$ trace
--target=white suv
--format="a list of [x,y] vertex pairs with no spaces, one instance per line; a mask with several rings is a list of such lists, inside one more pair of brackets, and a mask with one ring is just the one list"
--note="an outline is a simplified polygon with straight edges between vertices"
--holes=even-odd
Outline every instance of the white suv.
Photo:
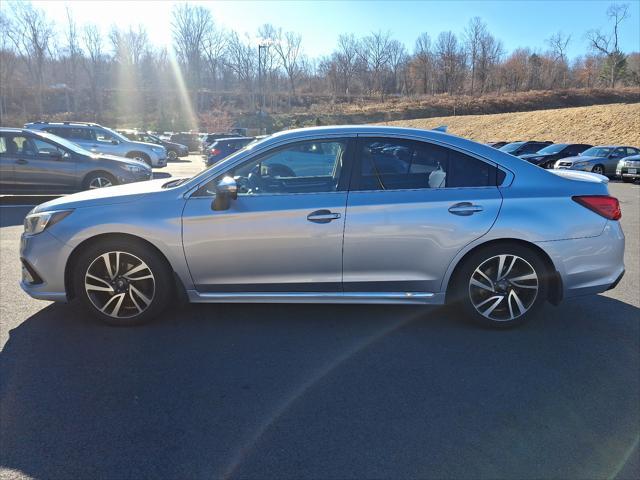
[[153,167],[165,167],[167,163],[167,150],[162,146],[149,143],[132,141],[120,134],[110,129],[94,123],[74,122],[34,122],[25,124],[24,128],[45,131],[69,140],[92,152],[121,156],[142,161]]

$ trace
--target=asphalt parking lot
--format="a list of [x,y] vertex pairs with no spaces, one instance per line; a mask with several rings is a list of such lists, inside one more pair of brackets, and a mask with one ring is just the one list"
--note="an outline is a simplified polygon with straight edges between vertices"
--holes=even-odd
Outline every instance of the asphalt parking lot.
[[[611,192],[621,200],[626,244],[626,275],[615,291],[545,307],[540,318],[516,330],[494,331],[475,328],[445,309],[387,306],[303,305],[194,305],[168,311],[159,322],[136,328],[109,328],[86,316],[76,304],[60,305],[33,300],[20,291],[18,249],[22,218],[30,207],[0,207],[0,407],[0,477],[5,478],[336,478],[638,478],[640,474],[639,438],[640,422],[640,185],[611,183]],[[198,156],[171,166],[159,175],[183,175],[202,167]]]

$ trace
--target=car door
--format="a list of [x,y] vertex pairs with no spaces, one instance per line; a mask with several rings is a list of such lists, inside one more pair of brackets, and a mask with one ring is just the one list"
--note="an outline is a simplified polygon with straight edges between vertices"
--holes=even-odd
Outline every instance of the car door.
[[605,175],[615,175],[617,166],[619,160],[627,156],[626,149],[625,147],[618,147],[603,161],[605,169]]
[[0,193],[11,190],[14,186],[14,163],[16,159],[14,156],[14,152],[9,151],[9,145],[8,141],[11,139],[4,133],[0,135],[0,189],[1,187]]
[[47,193],[73,190],[79,185],[76,173],[76,163],[66,150],[52,142],[41,138],[29,137],[22,144],[22,154],[15,164],[15,185],[22,189]]
[[121,148],[119,145],[120,141],[108,131],[101,128],[93,127],[92,130],[93,143],[91,147],[91,151],[108,154],[119,155]]
[[455,256],[463,247],[486,233],[495,221],[502,202],[502,197],[496,185],[497,169],[494,165],[452,149],[416,140],[393,138],[376,138],[364,137],[359,139],[347,206],[343,252],[343,287],[345,292],[435,293],[440,291],[442,280],[448,267]]
[[[312,140],[286,145],[252,157],[206,183],[187,200],[183,215],[183,241],[185,254],[195,287],[200,293],[257,292],[323,292],[336,293],[341,291],[342,261],[342,242],[345,214],[351,141],[344,138]],[[231,201],[228,210],[214,211],[211,207],[217,181],[226,176],[232,176],[240,187],[236,200]]]

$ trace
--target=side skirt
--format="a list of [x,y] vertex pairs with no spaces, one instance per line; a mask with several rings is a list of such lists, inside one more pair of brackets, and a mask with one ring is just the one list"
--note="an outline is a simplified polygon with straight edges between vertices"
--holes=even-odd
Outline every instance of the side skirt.
[[190,302],[195,303],[326,303],[349,304],[405,304],[438,305],[444,304],[445,295],[441,293],[413,292],[308,292],[256,292],[202,293],[195,290],[188,290],[187,292]]

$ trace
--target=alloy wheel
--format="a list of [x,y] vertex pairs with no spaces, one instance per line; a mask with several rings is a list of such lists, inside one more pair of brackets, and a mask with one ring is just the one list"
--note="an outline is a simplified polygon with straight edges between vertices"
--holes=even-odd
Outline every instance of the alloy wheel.
[[469,296],[472,304],[478,313],[489,320],[501,322],[511,321],[525,314],[533,305],[538,295],[539,285],[538,275],[530,263],[518,255],[504,254],[492,257],[486,260],[475,269],[469,281]]
[[592,172],[597,174],[604,175],[604,170],[602,166],[598,165],[592,169]]
[[175,151],[171,150],[170,150],[167,155],[170,160],[175,160],[177,157],[177,153]]
[[89,184],[89,188],[92,189],[107,187],[112,186],[112,181],[105,177],[94,177]]
[[105,315],[119,319],[134,317],[144,312],[151,304],[154,298],[156,285],[153,273],[148,265],[138,257],[130,253],[119,251],[111,251],[100,255],[91,262],[85,274],[85,291],[93,306]]

